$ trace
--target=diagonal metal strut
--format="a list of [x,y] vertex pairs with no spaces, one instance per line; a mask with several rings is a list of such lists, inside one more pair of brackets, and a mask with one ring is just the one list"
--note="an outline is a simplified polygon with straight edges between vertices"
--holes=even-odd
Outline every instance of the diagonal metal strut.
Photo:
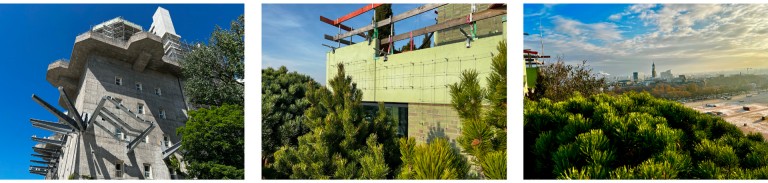
[[65,104],[69,111],[68,114],[70,114],[72,118],[74,118],[80,127],[81,130],[87,129],[87,125],[83,122],[82,118],[67,94],[64,89],[63,87],[59,86],[58,89],[60,93],[60,97],[64,98]]
[[80,128],[77,122],[73,119],[57,109],[50,104],[44,101],[40,98],[37,96],[33,94],[32,96],[33,100],[45,108],[50,112],[57,116],[60,119],[64,121],[74,129],[78,131],[82,131],[82,128]]

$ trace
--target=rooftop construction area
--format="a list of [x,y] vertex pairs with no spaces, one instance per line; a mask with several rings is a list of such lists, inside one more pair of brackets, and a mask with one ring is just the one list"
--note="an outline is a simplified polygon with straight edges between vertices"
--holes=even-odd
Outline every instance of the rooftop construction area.
[[[326,40],[334,43],[322,44],[330,49],[326,54],[325,73],[327,78],[333,78],[337,73],[337,65],[343,64],[346,73],[364,94],[362,101],[372,108],[376,103],[381,102],[398,117],[398,134],[409,137],[414,137],[416,141],[422,143],[436,137],[445,137],[452,140],[461,135],[461,125],[457,112],[450,106],[451,100],[449,85],[459,82],[462,71],[475,70],[481,78],[486,78],[492,71],[491,63],[494,56],[498,54],[497,47],[506,37],[506,4],[427,4],[374,21],[370,24],[354,29],[345,25],[345,21],[355,18],[374,20],[376,8],[383,4],[369,4],[348,14],[335,19],[320,16],[320,21],[339,29],[336,35],[322,35]],[[424,13],[437,13],[435,23],[407,30],[403,30],[414,26],[396,26],[398,22]],[[374,11],[374,17],[359,17],[367,11]],[[480,86],[486,86],[486,79],[480,79]],[[394,46],[405,42],[404,47]],[[421,44],[415,44],[416,40],[422,40]],[[354,43],[355,39],[362,40]],[[388,34],[381,31],[390,31]]]

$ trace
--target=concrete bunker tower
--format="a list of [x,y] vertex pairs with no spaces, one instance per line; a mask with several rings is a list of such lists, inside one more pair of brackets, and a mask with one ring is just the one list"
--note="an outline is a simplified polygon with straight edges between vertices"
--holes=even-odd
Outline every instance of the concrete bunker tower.
[[179,60],[184,50],[179,42],[180,36],[176,34],[169,11],[159,7],[153,17],[153,22],[149,31],[145,31],[138,25],[119,17],[107,21],[97,25],[76,37],[70,60],[59,60],[50,64],[47,69],[46,80],[60,91],[58,103],[66,112],[62,111],[35,95],[31,97],[60,120],[54,122],[35,119],[29,119],[33,126],[53,132],[49,137],[32,137],[38,144],[33,148],[35,160],[31,160],[30,173],[42,175],[47,179],[91,178],[96,179],[176,179],[178,171],[183,171],[184,167],[171,167],[168,163],[171,158],[179,159],[183,158],[176,152],[180,145],[180,137],[176,135],[176,129],[184,125],[187,119],[187,106],[182,87],[181,71]]

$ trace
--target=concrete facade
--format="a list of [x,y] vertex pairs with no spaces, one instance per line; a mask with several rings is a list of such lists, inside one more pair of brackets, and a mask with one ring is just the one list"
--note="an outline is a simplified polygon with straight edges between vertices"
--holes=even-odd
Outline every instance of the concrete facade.
[[[418,143],[423,143],[435,137],[446,137],[453,142],[461,133],[461,125],[457,112],[450,105],[451,98],[448,85],[460,82],[460,72],[467,70],[476,70],[479,74],[479,80],[482,87],[487,86],[486,79],[491,72],[491,58],[498,53],[496,46],[506,38],[505,30],[506,24],[504,15],[485,19],[489,22],[495,22],[499,25],[493,25],[493,34],[487,34],[471,42],[471,47],[467,48],[463,35],[460,41],[444,41],[435,47],[389,55],[385,62],[383,57],[374,57],[374,48],[377,43],[362,42],[336,49],[326,54],[326,78],[331,80],[337,73],[337,64],[344,64],[346,73],[363,93],[363,101],[369,103],[383,102],[388,106],[407,106],[407,129],[401,129],[397,131],[407,131],[407,136],[415,138]],[[455,32],[445,31],[438,31],[437,40],[450,38],[449,34],[461,35],[457,28]],[[453,5],[449,4],[439,8],[462,7],[466,5]],[[485,31],[487,27],[481,30],[479,25],[478,34]],[[479,5],[478,10],[489,7]],[[464,14],[469,14],[468,7]],[[448,16],[439,19],[450,19]],[[444,11],[440,11],[440,18]]]
[[[48,66],[47,79],[54,87],[63,87],[84,119],[96,118],[82,132],[59,134],[63,138],[64,142],[54,170],[46,175],[46,179],[67,179],[72,175],[85,176],[97,179],[169,179],[173,178],[162,152],[181,140],[176,134],[176,129],[183,126],[187,119],[187,105],[182,89],[182,84],[179,62],[165,55],[161,36],[146,32],[133,33],[128,40],[115,39],[90,29],[90,31],[77,36],[70,61],[56,61]],[[103,116],[92,116],[105,95],[113,98],[131,111],[126,112],[109,102],[104,102],[103,109],[115,115],[117,119],[107,119]],[[127,146],[130,142],[137,139],[146,129],[150,129],[131,152]],[[66,109],[64,96],[59,99],[60,105]],[[181,160],[180,153],[171,154]],[[149,128],[149,123],[154,123],[154,128]],[[135,117],[148,121],[139,121]]]

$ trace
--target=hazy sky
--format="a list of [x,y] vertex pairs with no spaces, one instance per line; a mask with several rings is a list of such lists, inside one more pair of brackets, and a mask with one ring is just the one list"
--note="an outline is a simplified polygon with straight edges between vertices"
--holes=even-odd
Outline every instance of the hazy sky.
[[524,30],[530,36],[525,36],[524,47],[536,50],[541,50],[541,31],[543,35],[544,53],[552,56],[563,55],[567,63],[579,63],[583,60],[588,60],[588,64],[596,71],[608,73],[614,76],[621,75],[626,76],[635,71],[651,74],[651,62],[655,62],[658,73],[671,69],[673,74],[700,72],[714,72],[728,70],[747,70],[747,68],[768,68],[768,5],[764,4],[580,4],[576,5],[526,4],[524,8]]

